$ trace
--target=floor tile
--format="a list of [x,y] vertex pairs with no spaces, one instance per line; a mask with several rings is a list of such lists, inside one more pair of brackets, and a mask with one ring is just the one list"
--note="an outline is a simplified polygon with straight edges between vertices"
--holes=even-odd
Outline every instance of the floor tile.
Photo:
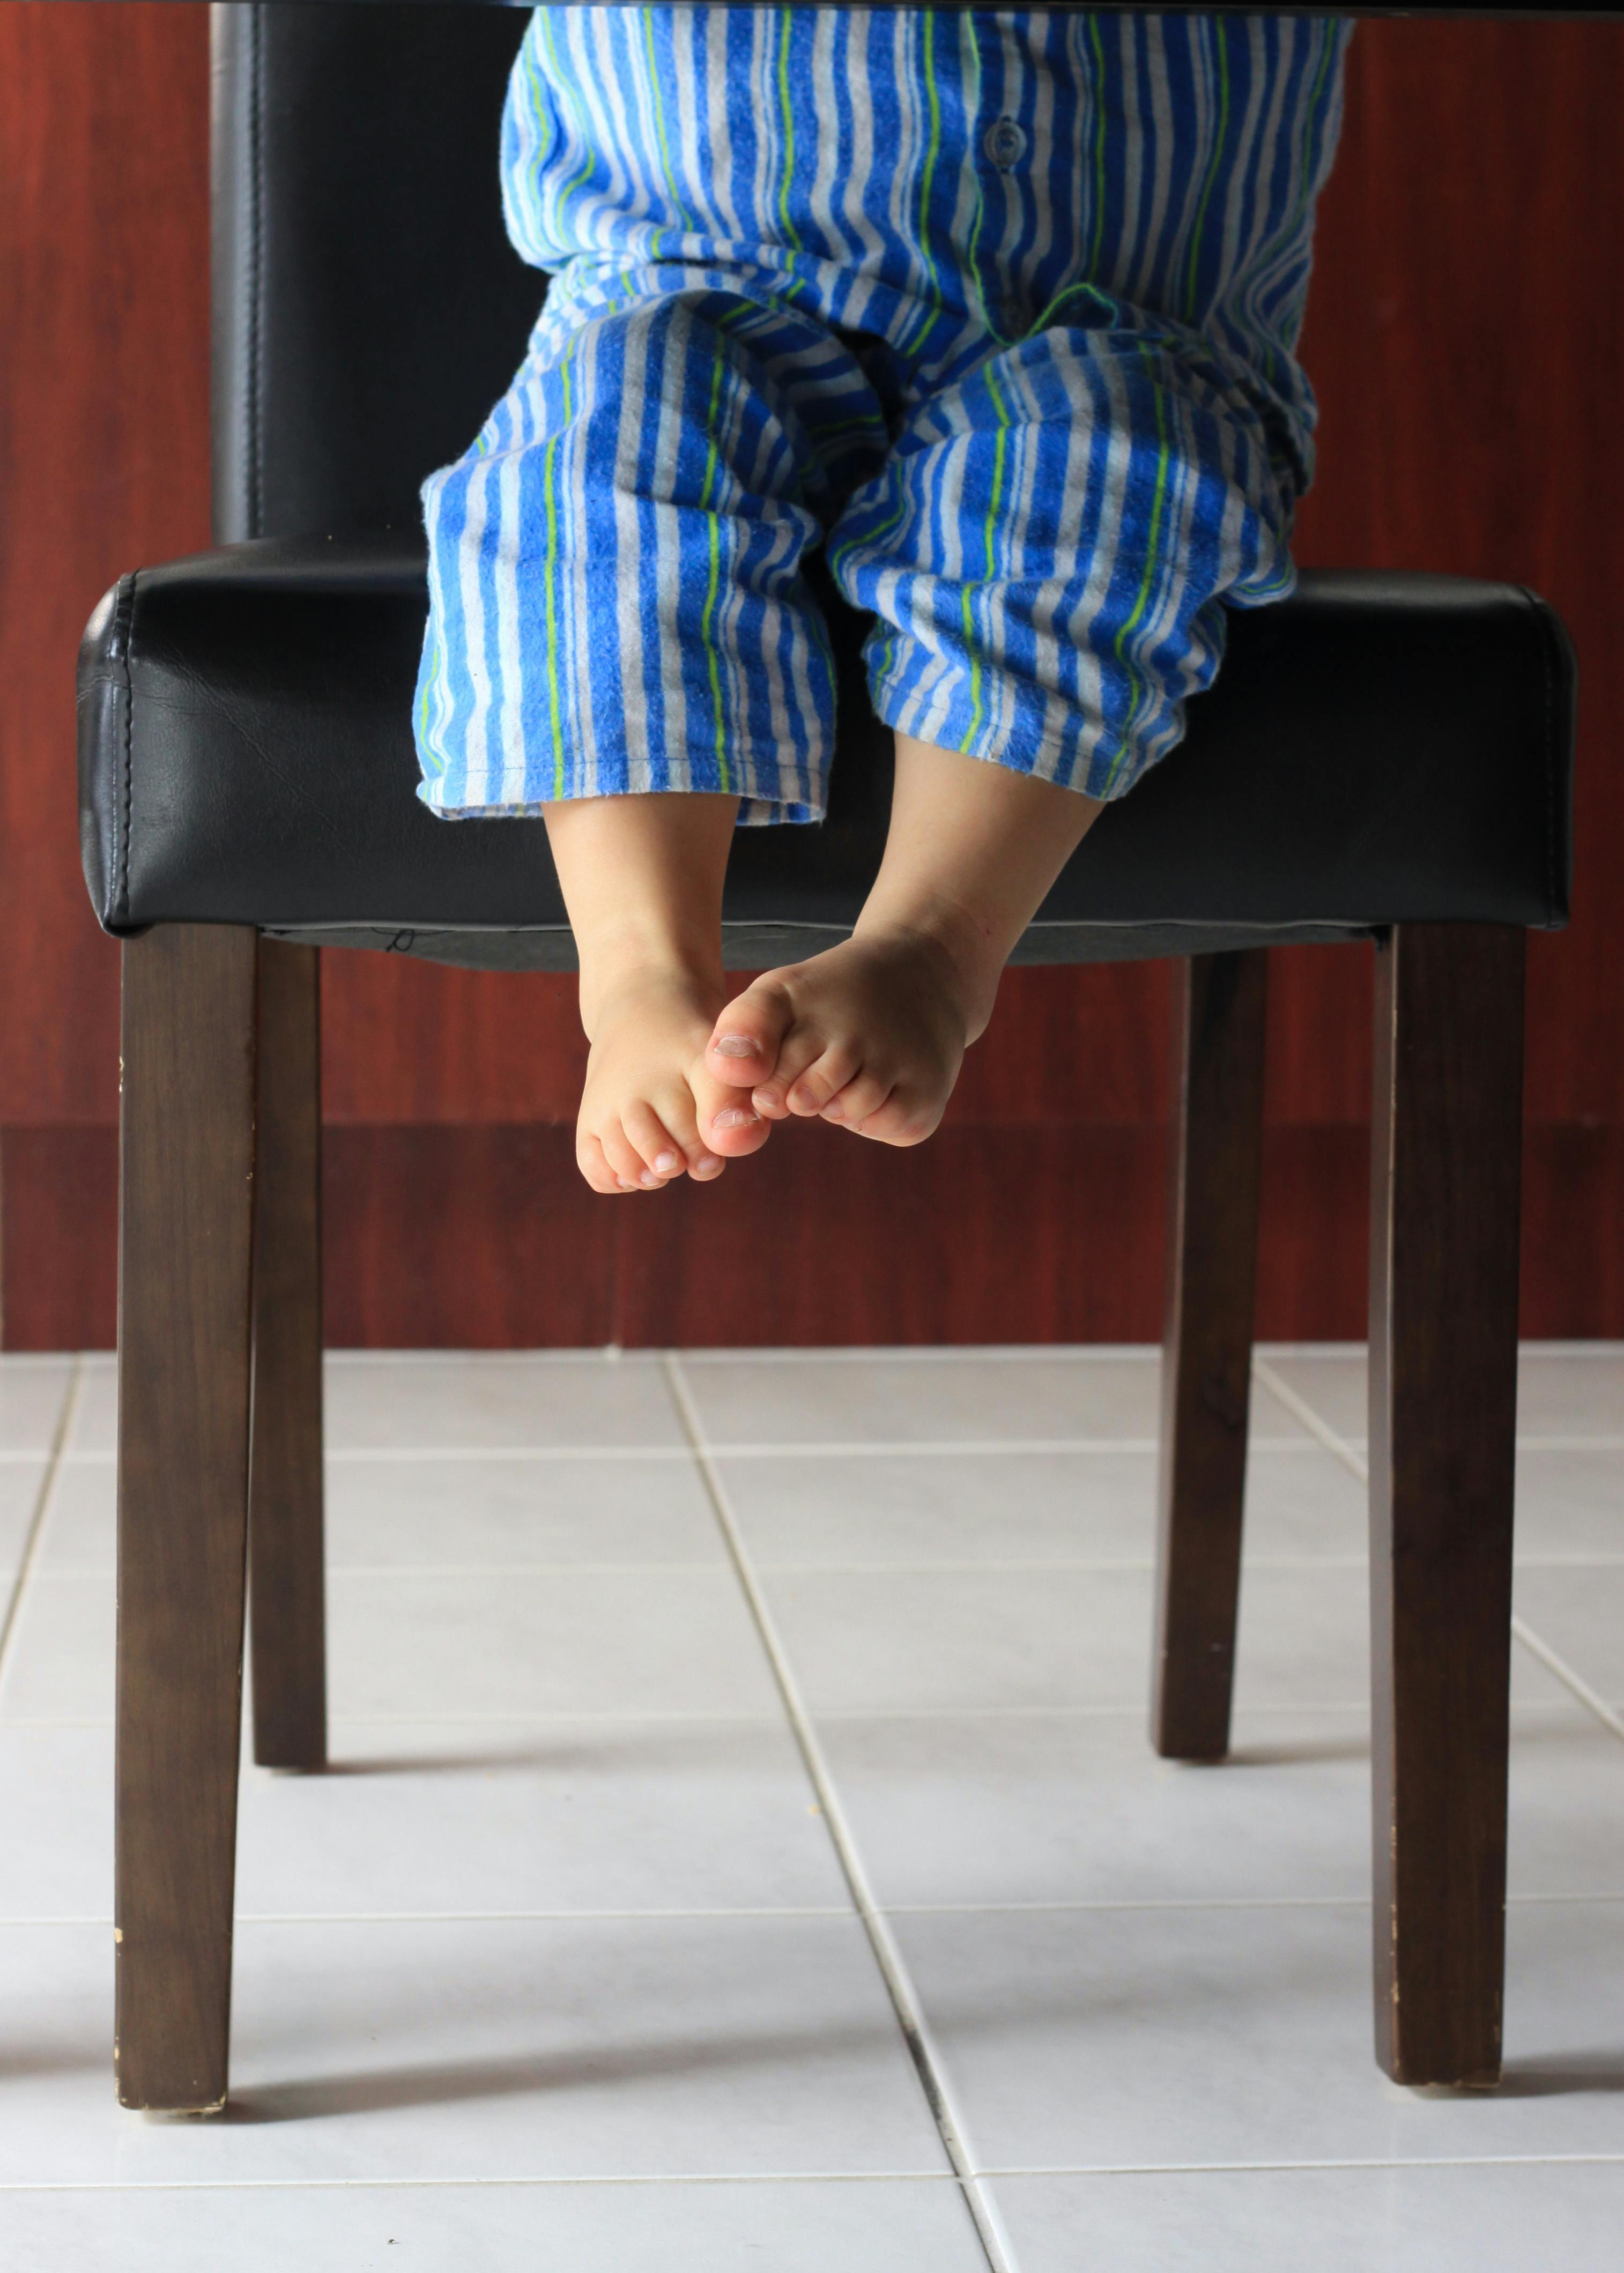
[[[466,1714],[530,1715],[551,1713],[777,1714],[778,1693],[731,1571],[671,1570],[477,1574],[330,1575],[327,1592],[330,1706],[335,1714],[390,1714],[425,1720]],[[40,1572],[21,1605],[0,1692],[0,1720],[108,1716],[113,1709],[114,1598],[111,1575]]]
[[[328,1460],[326,1492],[327,1553],[329,1568],[505,1568],[562,1564],[724,1564],[726,1553],[697,1469],[684,1450],[670,1458],[469,1458],[454,1452],[419,1457]],[[113,1568],[116,1547],[116,1476],[109,1460],[83,1458],[63,1463],[41,1548],[41,1568],[86,1571]]]
[[73,1361],[68,1358],[42,1358],[23,1355],[0,1355],[0,1448],[9,1452],[49,1453],[71,1376]]
[[901,1454],[836,1456],[794,1462],[754,1459],[721,1459],[718,1467],[752,1559],[760,1569],[1081,1561],[1148,1563],[1154,1552],[1154,1453],[1109,1451],[1101,1452],[981,1455]]
[[1624,1458],[1617,1452],[1522,1450],[1518,1453],[1515,1519],[1516,1552],[1520,1559],[1534,1560],[1545,1557],[1624,1558]]
[[[762,1581],[808,1703],[817,1712],[861,1713],[1059,1707],[1143,1707],[1149,1690],[1153,1587],[1149,1571],[1102,1568],[1085,1571],[1003,1569],[765,1572]],[[1361,1705],[1369,1697],[1368,1590],[1363,1570],[1341,1565],[1273,1567],[1252,1564],[1243,1572],[1236,1692],[1238,1707]],[[1566,1696],[1554,1678],[1520,1651],[1514,1661],[1514,1694],[1520,1701]]]
[[21,1560],[36,1512],[49,1463],[42,1458],[0,1462],[0,1570],[15,1571]]
[[1315,1444],[1298,1451],[1252,1451],[1248,1458],[1243,1552],[1245,1561],[1271,1558],[1346,1560],[1364,1558],[1367,1549],[1369,1523],[1367,1487],[1330,1452]]
[[244,1924],[236,1936],[231,2116],[208,2124],[144,2120],[117,2109],[109,2086],[111,1939],[104,1926],[0,1928],[0,2004],[6,2013],[7,2055],[0,2072],[0,2184],[566,2177],[941,2172],[945,2158],[863,1931],[852,1918],[718,1918]]
[[481,1713],[531,1714],[548,1712],[777,1714],[778,1695],[732,1571],[556,1571],[534,1574],[332,1577],[328,1589],[331,1702],[335,1714],[407,1714],[417,1719]]
[[[1162,1761],[1152,1752],[1143,1710],[1116,1716],[828,1721],[820,1737],[877,1898],[890,1906],[1365,1897],[1370,1873],[1370,1761],[1363,1714],[1255,1713],[1237,1719],[1231,1757],[1217,1767]],[[1624,1746],[1577,1707],[1520,1707],[1514,1722],[1510,1806],[1512,1892],[1624,1895]]]
[[330,1448],[475,1445],[490,1448],[561,1444],[615,1447],[680,1444],[684,1440],[660,1361],[652,1355],[612,1359],[601,1354],[477,1352],[398,1355],[389,1363],[371,1354],[330,1357],[325,1377],[327,1441]]
[[1519,1372],[1519,1434],[1543,1436],[1624,1435],[1624,1346],[1605,1343],[1584,1350],[1568,1344],[1553,1348],[1532,1343],[1523,1345]]
[[506,2185],[259,2189],[249,2198],[226,2188],[0,2193],[0,2258],[19,2267],[53,2266],[66,2273],[360,2273],[372,2268],[427,2269],[427,2273],[534,2273],[538,2268],[605,2268],[621,2273],[896,2273],[898,2266],[929,2268],[929,2273],[985,2273],[986,2264],[958,2185],[949,2180],[872,2180],[734,2183]]
[[1297,1349],[1288,1354],[1264,1347],[1258,1352],[1269,1369],[1336,1433],[1351,1443],[1362,1445],[1367,1432],[1367,1371],[1364,1349],[1352,1353],[1339,1347],[1320,1351]]
[[1000,2179],[994,2190],[1024,2273],[1527,2273],[1542,2265],[1598,2273],[1613,2262],[1624,2222],[1624,2162],[1613,2164],[1133,2174]]
[[888,1351],[760,1357],[737,1353],[687,1354],[682,1369],[712,1444],[948,1441],[962,1439],[1154,1439],[1157,1428],[1159,1366],[1154,1351],[1102,1355],[1037,1348],[1018,1352],[954,1350],[915,1357]]
[[110,1719],[113,1712],[116,1625],[116,1600],[111,1573],[49,1574],[35,1570],[18,1606],[0,1684],[0,1722],[21,1719],[62,1718]]
[[1369,1876],[1369,1748],[1362,1714],[1256,1716],[1240,1731],[1237,1754],[1221,1767],[1171,1763],[1153,1753],[1144,1708],[1116,1715],[827,1721],[819,1736],[878,1901],[888,1905],[1062,1903],[1362,1896]]
[[981,2167],[997,2169],[1620,2152],[1624,2067],[1624,1902],[1513,1904],[1508,1914],[1507,2083],[1500,2094],[1419,2095],[1392,2086],[1376,2067],[1371,2045],[1370,1917],[1366,1905],[899,1917],[893,1921],[901,1949],[951,2080]]
[[846,1886],[789,1729],[767,1722],[681,1721],[601,1723],[560,1720],[530,1725],[335,1723],[332,1734],[333,1773],[312,1778],[250,1770],[245,1776],[239,1834],[239,1901],[245,1912],[274,1913],[817,1908],[848,1909]]
[[1514,1606],[1522,1619],[1615,1707],[1624,1705],[1624,1566],[1519,1567],[1515,1576]]
[[726,1552],[699,1473],[687,1454],[676,1459],[518,1459],[331,1461],[327,1482],[327,1555],[330,1565],[371,1567],[680,1564],[722,1567]]
[[112,1453],[117,1443],[117,1363],[113,1353],[88,1353],[79,1358],[80,1376],[79,1395],[66,1444],[67,1452]]
[[[677,1445],[684,1441],[658,1357],[650,1354],[613,1359],[599,1352],[523,1353],[483,1352],[328,1353],[323,1382],[328,1448],[485,1447]],[[116,1375],[110,1361],[88,1366],[71,1447],[80,1452],[110,1452],[116,1444]]]
[[[287,1775],[244,1763],[240,1789],[237,1901],[241,1916],[352,1916],[643,1909],[850,1909],[845,1881],[788,1729],[765,1722],[629,1722],[604,1724],[560,1719],[530,1724],[335,1722],[331,1732],[333,1767],[326,1775]],[[112,1728],[0,1724],[0,1917],[110,1917],[112,1908]]]
[[1151,1582],[1148,1572],[1105,1569],[1084,1572],[1016,1570],[766,1573],[763,1584],[803,1695],[813,1712],[874,1713],[1117,1707],[1139,1702],[1147,1687],[1151,1633]]
[[117,1473],[111,1458],[82,1456],[65,1458],[58,1467],[39,1543],[38,1567],[42,1571],[87,1572],[112,1572],[116,1564]]
[[[868,1454],[820,1458],[795,1464],[757,1459],[723,1459],[717,1463],[752,1558],[760,1568],[1056,1562],[1153,1563],[1154,1552],[1157,1454],[1147,1450],[981,1456]],[[1254,1452],[1248,1467],[1246,1548],[1252,1556],[1343,1557],[1364,1552],[1366,1519],[1364,1488],[1328,1452],[1310,1444],[1299,1450]]]
[[[1518,1431],[1521,1436],[1624,1435],[1624,1348],[1606,1343],[1590,1350],[1525,1342],[1521,1347],[1519,1370]],[[1339,1348],[1317,1352],[1299,1347],[1289,1354],[1261,1351],[1268,1364],[1329,1426],[1351,1442],[1362,1443],[1367,1432],[1366,1375],[1365,1354],[1351,1354]]]

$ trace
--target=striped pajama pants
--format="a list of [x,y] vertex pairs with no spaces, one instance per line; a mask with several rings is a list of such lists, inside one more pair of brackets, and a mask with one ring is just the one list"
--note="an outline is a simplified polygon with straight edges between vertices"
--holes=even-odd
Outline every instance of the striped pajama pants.
[[467,454],[424,484],[431,603],[414,717],[426,804],[443,816],[535,814],[554,799],[670,789],[736,795],[741,822],[815,820],[823,814],[836,722],[829,635],[804,571],[820,546],[839,594],[874,619],[863,649],[874,709],[910,736],[1112,799],[1179,741],[1187,698],[1209,684],[1222,656],[1226,609],[1276,601],[1291,590],[1290,521],[1312,469],[1313,395],[1293,353],[1304,312],[1314,207],[1340,130],[1344,20],[793,8],[538,8],[513,70],[501,131],[501,184],[510,237],[553,280],[522,368]]

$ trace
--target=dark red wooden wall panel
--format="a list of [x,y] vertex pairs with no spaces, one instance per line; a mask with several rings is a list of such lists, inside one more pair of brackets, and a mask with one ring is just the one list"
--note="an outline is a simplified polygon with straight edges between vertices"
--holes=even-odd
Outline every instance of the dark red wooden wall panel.
[[[793,1131],[709,1190],[600,1203],[574,1181],[568,1132],[583,1054],[568,981],[469,975],[379,956],[329,955],[325,971],[329,1321],[335,1340],[469,1343],[1137,1338],[1157,1332],[1168,1058],[1168,972],[1159,965],[1009,975],[995,1028],[972,1055],[944,1132],[921,1152],[892,1156],[830,1130]],[[1624,693],[1613,596],[1624,581],[1624,24],[1364,22],[1352,42],[1345,142],[1323,207],[1304,353],[1322,400],[1320,479],[1298,529],[1303,561],[1405,566],[1523,578],[1559,604],[1575,634],[1583,671],[1577,916],[1568,934],[1532,943],[1524,1324],[1532,1333],[1624,1333],[1624,909],[1612,878],[1624,830],[1624,773],[1611,726]],[[10,1347],[103,1343],[111,1336],[117,953],[94,930],[78,873],[73,797],[72,655],[87,611],[118,571],[207,541],[207,12],[200,5],[7,1],[0,11],[0,1333]],[[1260,1330],[1307,1337],[1357,1333],[1363,1302],[1371,958],[1357,949],[1277,954],[1272,973]]]

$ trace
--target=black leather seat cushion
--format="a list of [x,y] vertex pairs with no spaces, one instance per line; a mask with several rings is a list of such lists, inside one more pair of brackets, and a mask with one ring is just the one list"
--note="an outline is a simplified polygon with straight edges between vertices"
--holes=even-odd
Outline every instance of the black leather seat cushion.
[[[1214,688],[1191,703],[1188,740],[1098,822],[1026,936],[1021,960],[1062,962],[1197,951],[1247,942],[1350,936],[1404,919],[1467,919],[1549,927],[1568,917],[1573,664],[1555,614],[1522,588],[1418,574],[1320,571],[1287,604],[1230,617],[1229,651]],[[85,868],[99,919],[115,934],[173,920],[222,921],[349,945],[390,946],[473,964],[568,968],[574,957],[542,826],[523,820],[438,821],[418,802],[410,711],[425,611],[423,555],[415,542],[356,538],[262,539],[125,577],[92,619],[80,663],[81,806]],[[832,610],[843,668],[841,736],[826,824],[741,830],[727,887],[728,956],[733,967],[782,959],[848,929],[877,865],[889,798],[889,736],[869,715],[855,656],[861,626]]]

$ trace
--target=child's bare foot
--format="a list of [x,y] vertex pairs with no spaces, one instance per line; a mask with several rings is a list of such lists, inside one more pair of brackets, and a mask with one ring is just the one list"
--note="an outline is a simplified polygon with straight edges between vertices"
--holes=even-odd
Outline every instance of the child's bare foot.
[[891,823],[882,866],[851,939],[806,962],[768,973],[721,1011],[704,1056],[710,1075],[748,1096],[765,1121],[816,1114],[880,1141],[902,1146],[922,1142],[939,1124],[966,1047],[986,1029],[1004,962],[1101,807],[1094,801],[1048,781],[928,746],[899,732]]
[[771,1131],[748,1099],[711,1076],[703,1061],[721,985],[653,969],[622,976],[593,1001],[589,1034],[590,1048],[577,1127],[577,1162],[593,1189],[608,1195],[658,1189],[685,1172],[701,1182],[719,1176],[726,1160],[759,1150]]
[[897,1145],[920,1144],[936,1129],[956,1082],[965,1050],[987,1024],[999,966],[984,972],[952,952],[931,931],[898,926],[864,931],[807,962],[770,971],[726,1007],[717,1020],[704,1062],[716,1079],[743,1093],[765,1121],[820,1116],[872,1139]]

